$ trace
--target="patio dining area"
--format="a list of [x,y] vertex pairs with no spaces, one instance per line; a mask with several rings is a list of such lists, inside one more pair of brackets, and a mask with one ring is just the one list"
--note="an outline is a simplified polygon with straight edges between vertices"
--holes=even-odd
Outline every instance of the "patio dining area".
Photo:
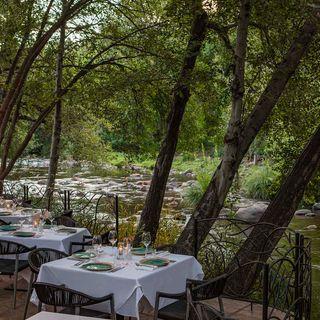
[[[0,285],[0,318],[5,317],[13,319],[79,319],[83,317],[115,319],[165,319],[169,320],[202,319],[266,320],[273,319],[309,319],[311,310],[311,241],[299,233],[286,228],[277,228],[271,224],[251,224],[235,219],[218,218],[204,241],[200,240],[202,226],[210,222],[206,219],[197,219],[195,223],[192,253],[174,244],[152,245],[149,233],[143,233],[140,246],[133,246],[132,238],[120,235],[121,224],[118,212],[118,202],[113,200],[113,206],[102,206],[102,195],[95,195],[96,203],[89,197],[90,206],[78,195],[77,201],[70,199],[71,192],[56,190],[50,195],[50,201],[40,193],[31,200],[29,192],[24,192],[20,199],[16,187],[6,189],[6,198],[1,198],[0,255],[1,280]],[[91,224],[81,227],[76,220],[77,210],[81,206],[87,210],[91,206],[93,213]],[[103,234],[98,234],[94,226],[101,209],[114,220],[108,222]],[[235,254],[246,241],[251,241],[247,244],[249,260],[235,259]],[[280,238],[275,249],[270,245],[275,238]],[[250,278],[249,272],[254,264],[255,276]],[[239,289],[238,283],[252,281]],[[61,206],[61,197],[55,195],[67,195]],[[258,227],[257,238],[252,236]],[[25,186],[20,186],[25,191],[30,189]],[[51,211],[47,211],[49,202]],[[118,197],[107,197],[114,200]]]

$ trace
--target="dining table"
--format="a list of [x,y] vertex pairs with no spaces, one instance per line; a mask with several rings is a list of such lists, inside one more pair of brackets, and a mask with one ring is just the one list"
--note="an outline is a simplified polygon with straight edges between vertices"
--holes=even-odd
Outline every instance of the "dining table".
[[[0,231],[0,241],[3,240],[10,241],[22,244],[28,247],[47,248],[58,250],[69,254],[70,246],[71,242],[79,242],[83,241],[83,236],[89,236],[90,232],[85,228],[68,228],[63,226],[52,228],[50,226],[44,228],[40,233],[38,229],[34,229],[31,225],[24,225],[22,229],[17,228],[17,230],[13,231]],[[77,250],[81,248],[79,248],[75,247],[72,249]]]
[[31,217],[39,212],[39,209],[25,208],[19,208],[15,209],[9,208],[0,208],[0,220],[1,220],[8,224],[19,224],[26,220],[27,218]]
[[[123,316],[127,316],[139,318],[139,301],[145,301],[153,308],[155,304],[156,294],[159,291],[171,293],[177,293],[185,291],[187,279],[202,279],[203,273],[201,265],[193,256],[172,254],[168,252],[158,252],[147,255],[147,258],[168,262],[163,266],[149,265],[143,263],[145,256],[129,254],[125,259],[118,259],[116,255],[111,247],[106,246],[102,248],[98,255],[91,259],[84,262],[77,260],[73,256],[50,262],[42,265],[37,281],[57,285],[64,285],[68,288],[87,294],[94,297],[101,297],[113,293],[114,297],[116,313]],[[113,267],[107,271],[86,269],[90,263],[97,264],[109,264]],[[92,309],[105,312],[109,312],[109,304],[106,302],[89,307]],[[173,302],[174,301],[166,299],[161,301],[160,308]]]

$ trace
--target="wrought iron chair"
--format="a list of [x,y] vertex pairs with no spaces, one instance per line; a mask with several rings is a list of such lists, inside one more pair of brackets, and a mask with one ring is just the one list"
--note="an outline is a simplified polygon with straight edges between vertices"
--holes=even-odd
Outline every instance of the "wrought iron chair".
[[60,312],[62,313],[73,314],[77,315],[90,316],[100,316],[103,314],[100,312],[86,309],[82,309],[82,307],[88,306],[108,301],[110,303],[110,307],[111,313],[107,316],[114,320],[115,320],[116,316],[114,306],[114,298],[113,293],[100,298],[92,297],[83,293],[67,288],[63,285],[56,285],[45,283],[38,282],[34,284],[34,286],[39,300],[38,311],[39,313],[42,308],[42,304],[53,306],[56,313],[56,307],[61,307],[65,308]]
[[[211,313],[215,315],[217,319],[229,319],[224,316],[224,310],[222,300],[221,298],[228,275],[224,274],[220,276],[212,279],[200,281],[196,280],[187,280],[187,286],[186,291],[176,294],[170,294],[162,292],[157,292],[156,297],[154,320],[158,319],[171,320],[181,320],[188,319],[189,315],[189,309],[190,305],[203,304],[207,300],[218,298],[220,310],[219,311],[210,306]],[[161,298],[176,299],[177,301],[160,309],[159,308]]]
[[[17,283],[18,281],[18,273],[23,270],[29,267],[28,260],[20,260],[20,255],[25,254],[29,252],[35,248],[35,247],[30,248],[21,244],[15,242],[4,240],[0,240],[0,274],[3,275],[13,276],[14,278],[13,288],[14,294],[13,307],[15,310],[16,304]],[[10,259],[6,257],[1,259],[1,256],[15,256],[15,259]]]
[[0,226],[7,225],[11,224],[4,221],[4,220],[0,219]]
[[67,227],[76,227],[77,225],[76,221],[73,219],[67,216],[63,215],[62,215],[59,217],[55,218],[55,222],[56,221],[58,225],[63,225]]
[[[79,252],[84,251],[86,247],[88,247],[92,246],[92,242],[93,236],[85,235],[83,237],[83,241],[77,242],[71,242],[70,244],[69,253],[70,255],[75,252]],[[109,243],[108,236],[110,231],[104,232],[106,233],[101,234],[102,244],[106,245]],[[80,250],[79,248],[80,246]]]
[[40,270],[40,267],[45,263],[56,260],[61,259],[68,256],[66,253],[53,249],[47,248],[39,248],[31,251],[28,256],[28,261],[31,271],[31,273],[28,285],[27,297],[25,306],[24,315],[23,319],[26,319],[29,303],[31,297],[33,286],[36,280]]
[[175,244],[165,244],[157,247],[156,248],[157,251],[168,251],[173,254],[190,255],[190,254],[186,249],[184,246],[178,246]]

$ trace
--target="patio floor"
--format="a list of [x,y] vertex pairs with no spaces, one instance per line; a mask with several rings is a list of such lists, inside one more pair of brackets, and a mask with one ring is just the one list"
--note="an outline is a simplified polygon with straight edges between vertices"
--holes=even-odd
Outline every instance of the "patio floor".
[[[12,309],[12,304],[13,292],[3,289],[6,287],[12,282],[8,280],[0,279],[0,320],[22,320],[23,316],[26,292],[18,292],[17,297],[17,306],[15,310]],[[224,299],[224,304],[227,315],[235,319],[242,320],[259,320],[263,317],[261,315],[262,309],[260,305],[253,305],[253,311],[251,311],[250,304],[247,302],[237,301],[226,299]],[[28,318],[37,312],[36,308],[32,303],[29,306]],[[142,314],[141,320],[147,320],[152,319],[152,314]],[[26,282],[22,279],[19,283],[19,288],[26,288]],[[214,300],[213,304],[217,304]]]

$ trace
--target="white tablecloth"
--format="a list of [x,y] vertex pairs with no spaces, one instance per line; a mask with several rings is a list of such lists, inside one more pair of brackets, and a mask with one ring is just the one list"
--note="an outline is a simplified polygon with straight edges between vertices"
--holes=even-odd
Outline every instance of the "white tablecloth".
[[[185,290],[186,282],[186,278],[200,279],[203,274],[201,266],[193,256],[171,255],[165,258],[168,258],[175,261],[167,266],[151,270],[136,270],[135,262],[142,258],[134,256],[132,261],[126,261],[126,267],[115,272],[94,272],[84,270],[74,265],[76,262],[67,258],[45,264],[41,268],[37,281],[55,284],[64,284],[69,288],[85,293],[94,297],[101,297],[113,293],[115,301],[115,309],[117,313],[126,316],[139,317],[139,310],[138,305],[141,298],[145,296],[149,303],[154,307],[157,290],[172,293],[177,293]],[[101,257],[95,259],[113,262],[113,258],[110,255],[110,248],[107,247]],[[108,302],[97,306],[97,310],[108,311]],[[173,300],[164,302],[166,305]]]
[[49,248],[54,249],[68,253],[69,253],[70,243],[75,242],[83,241],[83,235],[90,235],[89,231],[84,228],[73,228],[78,230],[77,232],[72,234],[62,233],[57,233],[50,229],[44,229],[43,235],[39,237],[37,236],[28,238],[22,237],[18,237],[14,236],[9,232],[0,232],[0,240],[6,240],[15,242],[23,244],[29,247],[37,246],[35,247],[39,248]]
[[58,313],[46,312],[43,311],[27,319],[30,320],[97,320],[100,318],[87,317],[83,316],[71,315]]
[[[26,219],[26,214],[32,216],[32,214],[36,213],[36,210],[35,209],[25,208],[26,209],[12,211],[11,209],[1,208],[0,209],[0,219],[7,223],[15,224],[19,224],[21,219]],[[10,213],[10,215],[7,215],[7,213]],[[1,215],[4,214],[6,215]]]

